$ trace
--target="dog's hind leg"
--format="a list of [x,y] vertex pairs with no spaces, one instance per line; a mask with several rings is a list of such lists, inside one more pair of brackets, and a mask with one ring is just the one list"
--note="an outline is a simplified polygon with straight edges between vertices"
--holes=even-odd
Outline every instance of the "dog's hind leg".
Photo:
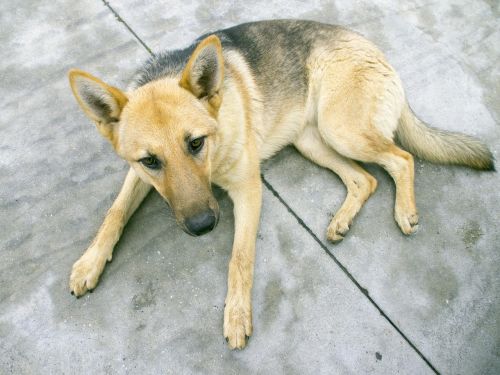
[[95,288],[107,261],[111,261],[113,249],[119,239],[124,227],[129,219],[138,207],[152,187],[142,181],[131,168],[127,175],[121,191],[108,212],[100,228],[96,237],[90,246],[82,256],[73,266],[69,286],[70,284],[71,293],[78,297]]
[[312,126],[307,126],[295,142],[294,145],[299,151],[303,155],[320,166],[330,169],[340,177],[347,189],[347,195],[345,200],[341,207],[334,216],[329,225],[327,231],[327,239],[333,242],[338,242],[343,239],[351,224],[354,218],[370,195],[375,191],[377,184],[376,179],[367,172],[358,164],[354,161],[346,158],[342,156],[324,142],[319,133],[317,128]]
[[[359,161],[378,164],[385,168],[395,182],[396,188],[396,194],[394,214],[396,221],[404,234],[410,234],[416,231],[418,222],[414,191],[414,163],[412,155],[396,146],[392,138],[392,133],[396,128],[400,113],[395,109],[400,103],[391,102],[391,93],[382,89],[378,90],[379,96],[374,100],[375,93],[370,95],[370,88],[368,82],[363,89],[353,88],[344,92],[340,91],[336,98],[325,102],[320,105],[318,116],[318,128],[323,140],[343,156]],[[392,100],[397,97],[394,93]]]

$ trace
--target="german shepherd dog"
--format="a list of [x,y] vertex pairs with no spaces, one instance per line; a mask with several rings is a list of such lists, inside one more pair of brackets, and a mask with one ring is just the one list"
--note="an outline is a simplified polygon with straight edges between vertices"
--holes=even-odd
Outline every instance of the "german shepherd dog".
[[347,187],[347,197],[327,228],[327,239],[336,243],[344,238],[356,214],[377,187],[377,180],[356,162],[378,163],[393,177],[396,187],[394,218],[404,234],[412,234],[417,229],[418,219],[414,193],[414,155],[431,162],[463,165],[482,170],[494,170],[492,153],[480,141],[469,136],[430,128],[415,116],[408,104],[398,75],[376,46],[358,34],[341,27],[309,21],[291,20],[275,20],[243,24],[202,36],[186,49],[165,52],[151,58],[137,73],[130,89],[124,92],[80,70],[70,70],[69,75],[70,85],[77,102],[118,154],[131,165],[120,193],[108,213],[94,241],[73,267],[69,284],[73,295],[80,296],[94,288],[128,220],[153,186],[170,206],[179,225],[189,234],[196,236],[209,232],[217,225],[219,214],[218,204],[212,193],[211,185],[215,184],[226,190],[234,203],[235,230],[225,303],[223,333],[231,348],[243,348],[252,332],[251,294],[256,240],[261,206],[262,189],[260,163],[291,143],[308,159],[336,173]]

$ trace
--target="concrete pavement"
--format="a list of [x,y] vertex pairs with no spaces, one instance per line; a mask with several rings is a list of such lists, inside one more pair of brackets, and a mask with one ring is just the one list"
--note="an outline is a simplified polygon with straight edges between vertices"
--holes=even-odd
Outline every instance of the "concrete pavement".
[[214,232],[195,239],[182,232],[157,194],[152,192],[131,220],[95,292],[77,300],[69,294],[68,281],[71,266],[89,244],[118,191],[127,169],[77,107],[65,77],[69,67],[79,67],[123,88],[136,67],[153,51],[184,46],[201,33],[247,21],[274,18],[305,18],[350,26],[375,41],[400,73],[412,108],[424,119],[438,128],[467,132],[483,139],[497,156],[500,149],[500,105],[498,99],[500,79],[500,10],[496,2],[456,0],[436,3],[424,0],[408,3],[393,1],[205,1],[127,1],[88,1],[59,3],[2,3],[0,17],[2,50],[0,121],[0,253],[0,374],[70,373],[275,374],[335,374],[394,373],[495,374],[500,372],[499,181],[498,173],[479,173],[467,169],[437,166],[416,161],[416,195],[421,218],[419,232],[411,237],[402,236],[392,217],[394,187],[389,177],[377,166],[366,166],[379,180],[379,188],[363,209],[341,245],[328,245],[324,235],[329,219],[344,199],[345,189],[335,175],[312,164],[290,147],[262,166],[267,183],[258,242],[254,292],[254,334],[244,352],[230,352],[222,336],[222,314],[233,229],[232,204],[224,192],[218,190],[222,219]]

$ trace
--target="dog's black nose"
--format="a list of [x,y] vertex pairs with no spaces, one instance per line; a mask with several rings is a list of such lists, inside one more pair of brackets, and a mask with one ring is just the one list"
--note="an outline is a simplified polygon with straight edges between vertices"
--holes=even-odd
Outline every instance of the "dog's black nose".
[[210,209],[207,210],[186,219],[185,221],[185,225],[188,230],[190,234],[197,236],[204,234],[210,231],[215,227],[217,219],[216,218],[216,214]]

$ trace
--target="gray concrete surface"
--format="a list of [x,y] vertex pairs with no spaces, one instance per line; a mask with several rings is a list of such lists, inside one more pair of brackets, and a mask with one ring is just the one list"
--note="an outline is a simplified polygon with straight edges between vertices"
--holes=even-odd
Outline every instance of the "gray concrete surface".
[[[485,140],[498,158],[500,147],[500,64],[500,8],[496,1],[332,1],[207,1],[149,1],[127,0],[110,2],[120,19],[101,1],[89,0],[74,3],[2,2],[0,16],[2,55],[0,62],[0,210],[0,374],[82,373],[315,374],[411,373],[488,374],[500,373],[500,334],[499,223],[499,175],[416,162],[416,195],[421,218],[419,233],[409,238],[400,234],[392,217],[394,186],[386,174],[375,166],[366,166],[379,180],[379,189],[363,209],[343,243],[336,246],[326,243],[324,233],[330,217],[341,204],[345,191],[337,177],[303,159],[291,147],[263,165],[264,175],[280,199],[265,189],[254,286],[254,335],[245,351],[229,352],[222,336],[222,313],[233,224],[230,199],[219,190],[222,218],[217,230],[201,238],[191,238],[180,230],[156,192],[150,195],[130,222],[96,291],[76,301],[69,293],[67,284],[71,265],[88,245],[118,190],[127,169],[76,106],[65,77],[68,67],[83,68],[122,88],[133,71],[149,54],[130,29],[153,51],[183,46],[203,32],[250,20],[290,17],[345,24],[365,34],[382,48],[401,75],[411,104],[420,116],[437,127],[474,134]],[[300,225],[290,210],[300,217],[309,231]]]

